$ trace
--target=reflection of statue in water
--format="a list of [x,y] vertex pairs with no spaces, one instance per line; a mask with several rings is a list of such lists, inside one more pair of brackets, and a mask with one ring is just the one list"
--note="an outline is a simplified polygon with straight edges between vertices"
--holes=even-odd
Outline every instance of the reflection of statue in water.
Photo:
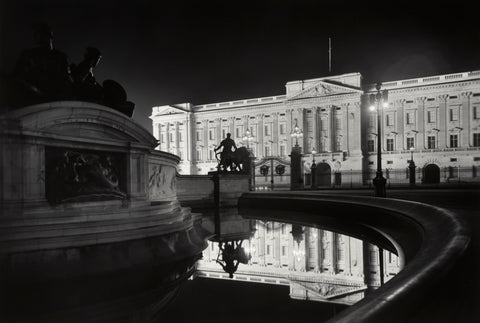
[[[226,137],[221,143],[218,147],[213,150],[216,151],[222,147],[224,148],[220,154],[220,158],[218,168],[221,171],[241,172],[248,173],[250,169],[250,153],[246,147],[241,147],[237,149],[234,141],[230,138],[231,134],[229,132]],[[234,147],[236,151],[232,151],[232,147]],[[218,160],[218,152],[216,155]]]
[[[219,254],[216,261],[218,263],[222,266],[223,270],[228,273],[230,278],[233,278],[233,275],[237,270],[240,263],[247,264],[251,257],[246,255],[245,251],[242,247],[243,240],[239,240],[236,241],[219,242],[219,247],[221,252]],[[221,255],[222,261],[218,261]]]
[[34,25],[34,36],[38,46],[34,48],[23,51],[15,66],[13,73],[9,91],[11,95],[9,99],[11,105],[17,107],[25,106],[37,103],[71,99],[72,95],[72,81],[66,55],[56,49],[53,44],[53,34],[49,26],[43,23]]

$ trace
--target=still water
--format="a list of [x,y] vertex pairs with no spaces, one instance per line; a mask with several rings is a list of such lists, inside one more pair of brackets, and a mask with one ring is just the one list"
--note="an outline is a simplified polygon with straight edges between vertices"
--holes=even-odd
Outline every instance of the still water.
[[[249,214],[240,215],[236,209],[226,209],[216,216],[209,211],[202,212],[201,221],[188,231],[155,238],[136,247],[134,241],[121,248],[101,251],[104,255],[119,252],[112,259],[118,259],[119,270],[113,272],[106,269],[105,274],[83,275],[74,279],[36,280],[42,282],[33,284],[27,281],[15,285],[0,303],[7,322],[316,322],[326,320],[371,292],[396,275],[400,269],[399,260],[390,246],[379,246],[359,238],[367,235],[359,229],[352,230],[352,236],[347,233],[349,225],[315,219],[314,223],[292,221],[295,217],[283,217],[281,221],[271,213],[269,217]],[[153,263],[146,265],[122,264],[122,250],[136,250],[140,260],[145,245],[154,248],[159,257]]]
[[[164,319],[170,322],[189,322],[193,320],[208,322],[232,321],[239,322],[316,322],[326,320],[348,306],[360,300],[367,294],[396,275],[400,269],[398,257],[394,253],[344,233],[339,233],[316,226],[263,219],[239,215],[236,209],[224,210],[217,219],[212,215],[204,215],[203,225],[206,230],[213,233],[208,242],[208,247],[204,250],[202,259],[197,262],[195,272],[190,280],[183,284],[176,300],[166,310]],[[185,304],[189,304],[189,310],[185,312]],[[197,314],[202,312],[201,319]]]

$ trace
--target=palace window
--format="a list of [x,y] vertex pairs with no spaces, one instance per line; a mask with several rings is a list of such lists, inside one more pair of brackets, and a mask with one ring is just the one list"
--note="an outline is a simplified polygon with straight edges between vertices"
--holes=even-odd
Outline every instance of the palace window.
[[265,156],[263,157],[267,157],[270,156],[270,147],[269,146],[265,146]]
[[196,150],[196,156],[197,160],[202,160],[202,155],[201,150]]
[[284,135],[285,133],[285,124],[283,123],[282,122],[279,126],[279,131],[281,135]]
[[427,112],[427,122],[430,123],[435,123],[436,121],[436,115],[435,111],[431,110]]
[[457,148],[458,146],[458,135],[450,135],[450,148]]
[[266,136],[270,136],[271,134],[271,125],[269,124],[265,125],[264,126],[264,135]]
[[337,130],[341,130],[342,128],[342,123],[340,118],[336,118],[335,121],[335,129]]
[[450,111],[450,121],[458,121],[458,108],[451,108]]
[[407,149],[414,148],[414,138],[412,137],[407,137]]
[[342,151],[342,139],[341,137],[337,137],[336,140],[336,144],[335,151]]
[[480,147],[480,133],[474,133],[473,136],[473,146],[476,147]]
[[436,147],[435,142],[436,144],[436,137],[434,136],[428,136],[427,139],[427,148],[430,149],[435,149]]
[[328,130],[327,119],[321,119],[321,129],[322,131],[326,131]]
[[375,142],[372,138],[371,140],[368,140],[367,143],[367,151],[370,152],[374,152],[375,150]]
[[374,128],[376,123],[376,115],[374,114],[370,114],[368,118],[368,126]]
[[281,145],[280,148],[280,156],[286,156],[286,147],[283,145]]
[[393,114],[390,113],[386,115],[386,122],[387,126],[393,126],[394,124],[394,118]]
[[480,119],[480,106],[474,106],[473,109],[473,118],[476,119]]
[[161,134],[160,137],[160,142],[163,143],[165,142],[164,135],[165,134]]
[[214,155],[214,151],[213,150],[209,150],[209,160],[214,160],[215,159]]
[[415,124],[415,117],[414,112],[407,112],[406,115],[406,123],[412,125],[410,124]]
[[226,134],[228,133],[228,129],[224,128],[222,130],[222,138],[226,138]]
[[178,138],[179,142],[183,142],[182,132],[179,132],[178,134]]
[[282,256],[286,256],[286,246],[282,246]]
[[197,130],[196,133],[196,141],[201,141],[201,131]]
[[171,142],[175,141],[173,139],[173,134],[171,133],[169,133],[169,141]]
[[387,139],[387,151],[393,151],[394,149],[394,139]]
[[214,134],[214,130],[212,129],[210,129],[209,132],[209,140],[214,140],[215,138]]
[[236,130],[236,138],[240,138],[241,136],[241,129],[242,128],[238,127],[234,130]]

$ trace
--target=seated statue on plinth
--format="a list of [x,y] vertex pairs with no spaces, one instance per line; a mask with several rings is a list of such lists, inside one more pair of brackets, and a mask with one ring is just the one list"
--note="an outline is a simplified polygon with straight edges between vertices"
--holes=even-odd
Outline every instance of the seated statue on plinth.
[[24,50],[21,54],[15,66],[10,84],[9,93],[9,103],[15,107],[21,107],[39,103],[63,100],[68,100],[72,98],[72,80],[66,55],[54,47],[53,40],[53,33],[48,25],[43,23],[34,24],[34,36],[38,47]]
[[127,100],[126,92],[120,84],[112,80],[105,80],[101,86],[96,80],[93,71],[98,64],[102,56],[99,50],[93,47],[87,47],[83,61],[78,64],[68,64],[67,56],[55,48],[53,44],[53,33],[48,25],[44,23],[34,24],[34,34],[38,46],[24,51],[18,60],[8,83],[8,102],[10,106],[18,108],[35,104],[55,101],[78,100],[97,103],[107,106],[132,117],[135,104]]

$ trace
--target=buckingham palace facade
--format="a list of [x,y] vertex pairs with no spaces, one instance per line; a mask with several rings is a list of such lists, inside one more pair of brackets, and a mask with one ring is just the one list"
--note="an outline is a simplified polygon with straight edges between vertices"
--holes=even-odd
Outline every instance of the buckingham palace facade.
[[[346,185],[367,185],[375,175],[377,140],[377,111],[370,109],[370,94],[376,93],[376,84],[363,84],[361,73],[345,74],[305,80],[286,82],[286,94],[273,96],[199,105],[188,103],[152,107],[153,134],[159,141],[158,149],[180,156],[181,162],[178,171],[182,174],[205,174],[216,169],[217,161],[213,150],[229,132],[238,146],[248,146],[256,157],[257,165],[269,161],[276,164],[288,161],[292,146],[298,143],[302,150],[302,170],[307,185],[310,180],[310,168],[314,159],[317,166],[317,186]],[[404,80],[383,82],[380,89],[388,91],[388,104],[380,110],[381,117],[382,165],[388,180],[393,183],[408,183],[408,163],[412,157],[417,167],[416,171],[417,183],[470,182],[479,180],[480,154],[480,70],[445,75],[429,76]],[[291,135],[296,127],[302,131],[302,137],[294,139]],[[265,183],[271,181],[265,177]]]

